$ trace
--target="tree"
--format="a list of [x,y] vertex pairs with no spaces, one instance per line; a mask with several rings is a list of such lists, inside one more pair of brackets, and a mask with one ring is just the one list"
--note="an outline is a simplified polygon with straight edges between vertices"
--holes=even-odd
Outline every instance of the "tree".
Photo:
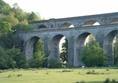
[[12,64],[12,60],[7,54],[4,49],[4,47],[3,49],[0,45],[0,69],[5,69],[9,68]]
[[10,25],[11,24],[5,21],[1,21],[0,19],[0,45],[4,48],[8,48],[11,47],[9,48],[13,47],[10,45],[14,45],[10,43],[14,42],[11,40],[11,34],[13,33],[12,26]]
[[11,8],[11,12],[15,13],[14,14],[15,19],[16,18],[21,22],[27,19],[27,15],[26,12],[25,12],[19,7],[17,3],[16,2],[13,6],[13,8]]
[[[3,57],[0,60],[2,60],[0,68],[2,67],[3,68],[12,68],[16,67],[19,68],[24,67],[25,63],[25,57],[24,55],[20,50],[19,46],[21,42],[19,42],[18,37],[17,35],[19,31],[24,31],[24,32],[33,30],[35,27],[29,24],[29,22],[36,21],[42,19],[38,16],[39,15],[33,12],[31,13],[24,12],[18,5],[19,4],[14,4],[12,8],[6,3],[2,0],[0,0],[0,46],[2,47],[1,51],[1,55],[0,57]],[[36,63],[35,64],[35,67],[39,67],[39,63],[42,64],[44,57],[43,59],[43,55],[44,55],[42,50],[41,50],[42,47],[39,48],[41,49],[38,48],[41,52],[40,52],[36,50],[34,51],[36,51],[34,55],[33,63],[32,64]],[[37,45],[39,46],[38,43]],[[3,55],[5,56],[2,56]]]
[[9,4],[6,3],[2,0],[0,0],[0,13],[4,14],[8,14],[8,13],[10,9],[10,8]]
[[13,66],[11,67],[21,68],[25,68],[26,64],[25,56],[20,50],[20,49],[14,47],[12,48],[8,50],[7,49],[7,53],[12,60],[12,64]]
[[29,13],[27,13],[27,18],[29,22],[31,22],[41,20],[41,17],[38,17],[40,16],[33,12]]
[[87,66],[91,67],[94,66],[101,66],[105,65],[106,60],[106,56],[103,51],[103,49],[99,46],[98,42],[94,41],[92,41],[89,43],[84,47],[81,55],[83,63]]
[[9,22],[3,21],[0,20],[0,37],[8,34],[12,32],[12,28]]
[[30,68],[31,67],[35,68],[42,67],[44,59],[45,59],[44,56],[45,56],[43,48],[43,44],[41,40],[39,39],[35,45],[34,52],[34,56],[33,54],[34,58],[33,59],[29,61]]
[[18,24],[19,22],[19,20],[12,15],[7,15],[8,16],[4,16],[2,19],[2,21],[5,21],[9,23],[13,26]]
[[25,32],[33,30],[35,27],[36,29],[36,27],[30,24],[25,25],[27,24],[19,24],[13,27],[14,32],[24,31]]
[[60,54],[60,58],[63,64],[65,61],[67,64],[67,59],[68,47],[68,42],[66,38],[65,41],[62,45],[62,51],[61,49],[62,52]]

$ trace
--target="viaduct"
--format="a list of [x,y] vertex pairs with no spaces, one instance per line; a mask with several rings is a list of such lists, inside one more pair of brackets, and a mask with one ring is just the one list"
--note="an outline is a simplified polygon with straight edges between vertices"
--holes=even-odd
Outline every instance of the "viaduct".
[[73,17],[57,19],[53,19],[38,21],[32,23],[32,25],[36,26],[37,28],[31,31],[27,32],[23,32],[19,34],[20,40],[22,43],[23,50],[25,54],[27,60],[32,59],[33,57],[33,47],[35,43],[38,39],[41,39],[44,45],[44,48],[45,56],[47,60],[48,61],[52,59],[59,61],[60,60],[59,55],[59,42],[62,37],[66,37],[68,41],[68,46],[67,65],[71,67],[80,66],[82,65],[80,53],[81,53],[81,49],[83,48],[85,40],[90,34],[94,35],[95,38],[100,45],[104,50],[108,58],[108,64],[111,65],[114,63],[113,49],[112,47],[114,38],[118,32],[118,12],[114,12],[116,13],[110,13],[94,15],[85,16]]

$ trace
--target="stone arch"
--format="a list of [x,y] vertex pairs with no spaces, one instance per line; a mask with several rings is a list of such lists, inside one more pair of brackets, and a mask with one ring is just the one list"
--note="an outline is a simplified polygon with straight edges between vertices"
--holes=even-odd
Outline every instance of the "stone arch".
[[42,38],[35,36],[34,36],[32,37],[28,40],[27,39],[25,50],[26,59],[29,60],[33,58],[34,48],[38,40]]
[[112,30],[114,31],[110,31],[106,36],[104,40],[104,47],[103,45],[106,56],[107,54],[108,63],[109,65],[113,65],[114,63],[113,49],[112,45],[113,47],[113,41],[115,37],[118,33],[118,30]]
[[66,22],[62,24],[61,23],[60,28],[74,28],[74,25],[68,22]]
[[85,41],[88,36],[92,34],[94,37],[95,39],[95,37],[92,33],[88,32],[83,32],[85,33],[81,33],[77,38],[76,42],[75,46],[76,44],[75,49],[76,47],[75,52],[75,56],[76,54],[75,59],[75,63],[74,61],[75,65],[74,63],[75,66],[80,66],[84,65],[81,60],[81,56],[80,56],[84,46],[85,46]]
[[43,25],[39,25],[37,29],[47,28],[47,26],[46,26],[42,24]]
[[[58,35],[53,36],[49,43],[50,53],[48,58],[49,62],[50,60],[54,60],[58,62],[60,62],[60,57],[59,44],[60,40],[64,37],[66,36],[61,34],[56,34]],[[67,40],[68,40],[68,39],[67,38]]]
[[85,27],[90,26],[94,26],[99,25],[101,24],[97,21],[95,20],[88,20],[90,21],[86,21],[84,24]]
[[111,22],[111,24],[118,24],[118,18],[114,18]]

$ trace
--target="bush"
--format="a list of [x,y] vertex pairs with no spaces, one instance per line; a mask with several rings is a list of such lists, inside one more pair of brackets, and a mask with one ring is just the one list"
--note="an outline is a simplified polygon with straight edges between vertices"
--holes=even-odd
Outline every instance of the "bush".
[[21,53],[19,49],[13,47],[13,48],[8,50],[7,53],[12,60],[12,66],[18,68],[25,68],[26,64],[25,56],[22,52]]
[[52,58],[49,62],[49,67],[52,68],[60,68],[61,67],[61,63],[60,63],[53,59]]
[[118,83],[118,81],[117,81],[114,79],[113,78],[111,82],[109,78],[108,78],[102,83]]
[[110,83],[110,79],[108,78],[103,82],[106,83]]
[[37,68],[42,67],[42,64],[43,62],[37,59],[32,59],[28,61],[28,64],[30,68]]
[[103,49],[99,46],[98,42],[94,41],[91,41],[90,43],[85,46],[83,50],[81,55],[83,63],[87,66],[90,67],[98,66],[102,66],[105,65],[106,60],[106,56],[103,51]]
[[13,64],[10,63],[12,63],[12,59],[10,58],[2,47],[0,47],[0,69],[5,69],[10,68],[8,67]]

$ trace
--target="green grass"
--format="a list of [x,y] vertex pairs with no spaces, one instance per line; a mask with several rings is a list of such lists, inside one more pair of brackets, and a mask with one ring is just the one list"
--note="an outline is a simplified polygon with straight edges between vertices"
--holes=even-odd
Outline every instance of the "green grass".
[[0,70],[0,83],[76,83],[81,81],[85,81],[87,83],[102,83],[102,81],[103,81],[107,78],[112,79],[110,80],[114,79],[118,81],[118,69],[105,69],[107,68],[101,69],[96,69],[92,68],[88,69],[81,69],[77,68],[79,69],[23,69],[7,70]]

